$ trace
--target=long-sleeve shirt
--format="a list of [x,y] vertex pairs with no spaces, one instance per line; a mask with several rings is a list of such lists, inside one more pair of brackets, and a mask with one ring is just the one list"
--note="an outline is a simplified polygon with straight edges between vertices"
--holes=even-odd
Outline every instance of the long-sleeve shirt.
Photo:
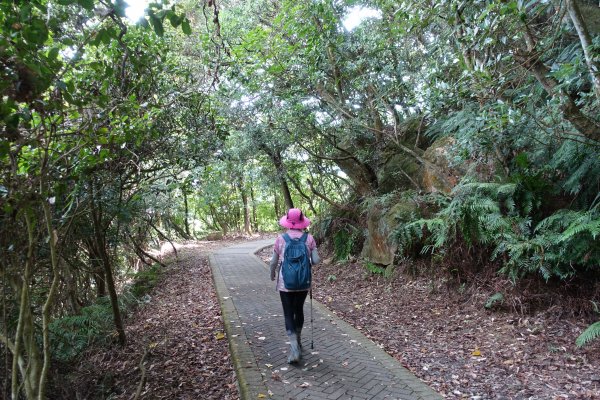
[[[285,288],[283,281],[283,277],[280,272],[281,264],[279,261],[285,253],[285,240],[282,235],[279,235],[275,241],[273,254],[270,263],[271,279],[274,280],[277,276],[277,285],[276,287],[278,291],[283,291],[287,292],[292,291]],[[313,266],[319,263],[320,259],[318,255],[316,243],[312,234],[307,235],[306,243],[311,259],[311,265]],[[304,232],[300,230],[290,229],[286,233],[293,239],[301,237]]]

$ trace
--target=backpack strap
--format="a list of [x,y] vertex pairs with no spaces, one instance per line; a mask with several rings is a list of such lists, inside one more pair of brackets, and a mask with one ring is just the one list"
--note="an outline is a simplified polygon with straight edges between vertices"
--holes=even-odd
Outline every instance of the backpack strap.
[[[300,239],[300,241],[306,245],[306,242],[308,234],[307,232],[304,232]],[[311,269],[312,267],[312,260],[311,253],[310,249],[307,248],[307,255]]]
[[291,237],[286,233],[282,235],[283,238],[286,244],[289,244],[291,240]]

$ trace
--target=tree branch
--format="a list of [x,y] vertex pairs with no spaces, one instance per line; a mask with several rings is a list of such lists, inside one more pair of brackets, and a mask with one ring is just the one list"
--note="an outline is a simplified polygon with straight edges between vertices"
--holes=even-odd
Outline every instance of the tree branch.
[[566,5],[569,15],[578,34],[584,54],[585,58],[591,77],[596,96],[600,101],[600,65],[594,59],[594,57],[591,51],[592,40],[582,15],[576,0],[566,0]]
[[353,211],[354,209],[353,207],[349,207],[344,205],[342,205],[330,199],[316,189],[315,188],[312,182],[312,181],[307,179],[307,182],[313,194],[320,198],[329,204],[333,207],[337,209],[348,211]]

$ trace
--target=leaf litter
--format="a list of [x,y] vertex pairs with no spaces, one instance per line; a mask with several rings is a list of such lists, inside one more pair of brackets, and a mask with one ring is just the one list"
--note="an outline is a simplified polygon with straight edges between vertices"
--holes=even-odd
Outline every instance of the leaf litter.
[[[535,400],[558,399],[600,399],[600,340],[583,350],[575,348],[574,341],[590,322],[576,317],[565,318],[564,306],[557,305],[528,314],[506,309],[494,312],[483,308],[490,294],[481,289],[472,293],[458,293],[450,288],[432,290],[431,277],[416,278],[395,274],[390,278],[369,274],[357,262],[337,266],[331,263],[322,263],[314,269],[313,296],[339,317],[356,328],[445,398],[452,399],[522,399]],[[271,249],[266,249],[258,255],[267,263],[270,258]],[[336,275],[336,280],[327,280],[330,275]],[[347,361],[341,365],[347,367]]]

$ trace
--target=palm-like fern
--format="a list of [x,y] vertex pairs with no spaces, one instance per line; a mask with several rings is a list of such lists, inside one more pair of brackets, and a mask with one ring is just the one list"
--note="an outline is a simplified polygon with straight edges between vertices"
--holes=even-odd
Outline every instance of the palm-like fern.
[[577,267],[592,267],[600,263],[600,208],[597,201],[589,210],[560,210],[540,221],[536,222],[533,216],[541,203],[540,195],[518,183],[490,183],[466,182],[456,187],[451,197],[432,218],[417,220],[401,228],[396,234],[401,249],[409,248],[411,243],[424,237],[424,232],[429,233],[423,246],[423,252],[443,251],[451,247],[459,236],[470,245],[477,244],[492,247],[492,258],[505,260],[501,271],[514,280],[525,274],[532,273],[539,273],[546,279],[556,276],[563,279],[574,274]]
[[594,323],[585,329],[576,340],[576,347],[580,347],[584,346],[597,339],[600,338],[600,321]]

